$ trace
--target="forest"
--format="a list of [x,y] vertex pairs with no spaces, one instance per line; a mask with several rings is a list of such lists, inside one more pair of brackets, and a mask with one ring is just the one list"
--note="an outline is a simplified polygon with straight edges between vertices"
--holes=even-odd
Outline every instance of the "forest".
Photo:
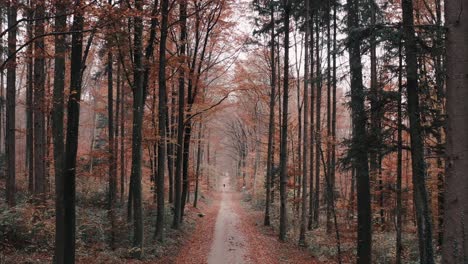
[[468,194],[468,107],[468,0],[0,0],[0,263],[207,263],[211,264],[264,263],[467,263]]

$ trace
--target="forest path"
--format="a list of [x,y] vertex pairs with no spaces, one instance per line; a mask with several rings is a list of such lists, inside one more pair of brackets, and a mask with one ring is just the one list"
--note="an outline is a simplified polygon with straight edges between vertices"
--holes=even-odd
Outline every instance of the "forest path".
[[248,251],[246,247],[246,238],[242,231],[242,228],[239,215],[236,211],[235,203],[240,202],[235,199],[235,195],[231,189],[227,180],[224,180],[222,190],[220,207],[216,221],[214,238],[208,258],[208,264],[226,263],[233,264],[238,264],[247,263],[248,255]]
[[278,241],[276,228],[270,227],[263,227],[263,212],[249,210],[241,205],[242,194],[229,184],[229,178],[222,180],[219,192],[214,194],[214,201],[209,205],[204,205],[199,210],[206,215],[199,221],[189,240],[178,253],[173,264],[199,264],[203,263],[214,264],[297,264],[319,263],[305,250],[298,248],[297,244],[290,241],[284,244]]

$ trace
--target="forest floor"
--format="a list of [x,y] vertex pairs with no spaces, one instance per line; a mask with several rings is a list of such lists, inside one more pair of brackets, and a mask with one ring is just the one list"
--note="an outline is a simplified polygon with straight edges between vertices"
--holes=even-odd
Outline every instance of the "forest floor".
[[266,263],[270,264],[281,263],[319,263],[307,252],[290,243],[282,243],[278,241],[277,236],[273,233],[269,233],[261,232],[257,224],[258,216],[253,212],[241,206],[242,194],[231,189],[227,181],[223,182],[226,185],[220,193],[216,194],[216,202],[207,210],[203,222],[198,223],[188,242],[179,250],[180,254],[172,260],[175,263],[199,264],[200,263],[217,264]]

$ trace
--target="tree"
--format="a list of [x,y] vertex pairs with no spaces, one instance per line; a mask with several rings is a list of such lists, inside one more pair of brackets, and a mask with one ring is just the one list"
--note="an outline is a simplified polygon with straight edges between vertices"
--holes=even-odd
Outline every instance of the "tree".
[[410,125],[412,172],[414,190],[413,197],[416,209],[416,216],[418,231],[420,258],[421,263],[425,263],[429,264],[434,263],[433,249],[432,244],[432,226],[425,180],[424,144],[422,137],[421,116],[419,104],[418,70],[417,55],[417,50],[414,27],[413,8],[413,0],[402,0],[403,20],[403,30],[407,79],[407,91],[408,101],[407,105]]
[[167,111],[167,102],[166,79],[166,42],[168,26],[168,1],[164,0],[162,1],[161,10],[162,17],[161,26],[160,54],[158,82],[159,86],[158,119],[158,132],[160,138],[158,142],[158,167],[157,190],[157,219],[155,236],[158,240],[163,241],[164,219],[164,198],[165,180],[166,150],[166,133]]
[[445,1],[445,12],[447,32],[445,46],[446,44],[447,86],[446,92],[447,100],[447,155],[446,178],[444,227],[445,225],[442,253],[442,263],[458,263],[465,262],[468,256],[468,248],[466,244],[466,233],[465,229],[468,224],[466,216],[467,212],[467,199],[466,195],[468,159],[464,153],[467,144],[465,135],[468,129],[466,120],[467,112],[466,104],[462,101],[468,96],[466,88],[468,84],[467,75],[468,64],[467,55],[468,40],[467,36],[468,28],[468,24],[466,19],[468,15],[468,11],[465,7],[468,5],[468,1],[465,0],[461,1]]
[[304,50],[305,48],[304,63],[304,115],[303,138],[303,154],[302,173],[303,171],[302,180],[302,195],[301,204],[302,208],[300,226],[299,245],[305,245],[306,220],[307,210],[307,191],[308,169],[308,156],[309,152],[308,145],[309,141],[308,137],[309,123],[309,92],[308,88],[309,82],[308,80],[309,76],[309,41],[310,27],[309,18],[310,12],[309,2],[308,0],[304,1],[306,6],[305,25]]
[[[115,218],[114,214],[117,192],[117,170],[115,145],[114,134],[114,115],[113,92],[114,88],[113,83],[113,57],[112,46],[110,41],[108,41],[107,64],[107,68],[108,102],[107,108],[108,112],[108,153],[109,157],[108,162],[108,174],[109,178],[108,197],[108,213],[111,226],[110,237],[110,244],[111,248],[114,248],[115,232]],[[112,6],[112,0],[109,0],[109,5]]]
[[144,80],[143,75],[144,71],[143,58],[143,23],[141,15],[143,8],[143,2],[140,0],[135,0],[135,9],[139,12],[135,16],[133,21],[134,29],[133,50],[133,60],[134,64],[133,69],[134,73],[133,102],[133,123],[132,132],[133,136],[132,145],[132,158],[131,173],[132,185],[131,183],[132,193],[134,230],[133,239],[134,257],[141,258],[143,251],[143,219],[142,196],[141,175],[142,149],[141,145],[142,139],[142,128],[144,108]]
[[[8,66],[7,73],[7,88],[6,99],[7,103],[6,110],[6,131],[7,131],[5,140],[6,142],[7,172],[6,199],[7,202],[10,207],[15,206],[16,202],[15,198],[16,192],[16,141],[15,137],[16,133],[16,119],[15,115],[16,101],[16,56],[15,54],[17,38],[16,36],[17,32],[16,27],[8,32],[8,55],[11,59]],[[17,22],[17,1],[11,0],[8,6],[8,26],[11,27]]]
[[78,145],[78,139],[80,112],[81,86],[82,84],[82,71],[83,63],[82,59],[83,45],[83,28],[84,20],[82,12],[80,0],[74,0],[75,15],[73,19],[72,30],[71,54],[70,75],[70,92],[67,109],[67,129],[65,151],[65,164],[63,170],[63,190],[67,195],[63,195],[64,212],[63,216],[64,228],[64,240],[63,253],[64,259],[63,263],[75,263],[75,251],[76,217],[75,213],[76,185],[76,160]]
[[268,143],[267,152],[266,184],[266,193],[265,210],[264,225],[269,227],[270,223],[270,214],[271,196],[271,192],[273,173],[273,142],[275,130],[275,120],[274,115],[276,91],[275,90],[276,86],[275,51],[275,31],[274,6],[271,0],[270,5],[270,21],[271,25],[270,36],[271,36],[270,43],[270,52],[271,74],[271,86],[269,98],[270,99],[269,104]]
[[[174,182],[175,186],[174,191],[175,191],[174,206],[175,209],[172,227],[178,229],[181,221],[183,212],[182,201],[183,198],[182,193],[182,175],[184,144],[184,127],[185,105],[185,78],[184,63],[179,71],[178,87],[178,121],[177,130],[176,169]],[[180,19],[181,23],[180,38],[181,43],[180,50],[180,54],[183,58],[186,52],[187,30],[186,24],[187,10],[186,1],[180,1]]]
[[44,38],[40,37],[45,34],[44,16],[45,18],[45,1],[43,0],[36,1],[35,22],[35,26],[34,30],[36,38],[34,44],[35,49],[34,52],[35,56],[34,65],[34,107],[33,111],[34,127],[34,149],[35,193],[40,201],[45,201],[46,183],[46,170],[45,166],[46,152],[45,115],[45,57],[46,55],[44,43]]
[[[63,263],[65,259],[64,252],[64,217],[64,195],[64,173],[63,168],[65,160],[64,151],[65,151],[64,140],[64,100],[65,78],[65,58],[66,48],[65,35],[56,35],[55,40],[54,77],[53,104],[52,107],[52,123],[54,156],[55,182],[55,189],[56,203],[55,208],[56,212],[55,249],[55,258],[58,263]],[[55,32],[65,32],[67,25],[67,18],[66,14],[67,8],[66,2],[57,1],[55,5]]]
[[352,130],[352,140],[351,151],[353,159],[353,168],[356,172],[357,186],[358,227],[357,236],[357,258],[358,263],[372,263],[371,256],[372,241],[371,234],[371,218],[372,220],[371,211],[370,190],[368,160],[368,148],[365,141],[366,135],[366,126],[367,118],[364,105],[365,96],[362,75],[361,48],[361,36],[356,32],[359,27],[359,0],[347,0],[347,11],[348,19],[347,23],[348,31],[348,40],[349,60],[351,79],[351,99],[352,121],[353,125]]
[[281,130],[282,130],[280,146],[280,231],[279,238],[282,242],[286,240],[287,224],[287,193],[288,173],[287,165],[288,157],[287,143],[288,123],[288,113],[289,83],[289,32],[290,12],[291,4],[289,0],[283,0],[284,16],[284,24],[285,28],[284,43],[285,52],[284,57],[284,73],[283,96],[283,100],[282,125]]

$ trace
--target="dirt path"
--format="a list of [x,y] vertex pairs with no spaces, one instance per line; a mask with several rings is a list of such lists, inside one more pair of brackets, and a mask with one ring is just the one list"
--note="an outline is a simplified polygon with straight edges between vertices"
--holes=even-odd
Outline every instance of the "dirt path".
[[222,198],[216,222],[214,238],[208,258],[208,264],[226,263],[233,264],[237,264],[248,263],[248,254],[246,242],[246,238],[242,231],[242,227],[238,213],[234,209],[233,193],[229,190],[224,190],[221,195]]
[[314,263],[319,263],[312,258],[308,252],[300,249],[292,243],[283,243],[279,242],[274,232],[266,233],[260,231],[258,224],[259,215],[244,208],[240,203],[242,195],[238,192],[230,188],[227,179],[223,182],[225,185],[217,196],[217,201],[212,206],[205,208],[206,216],[201,219],[188,242],[181,250],[174,263],[179,264],[198,264],[202,263],[215,264],[253,264]]

